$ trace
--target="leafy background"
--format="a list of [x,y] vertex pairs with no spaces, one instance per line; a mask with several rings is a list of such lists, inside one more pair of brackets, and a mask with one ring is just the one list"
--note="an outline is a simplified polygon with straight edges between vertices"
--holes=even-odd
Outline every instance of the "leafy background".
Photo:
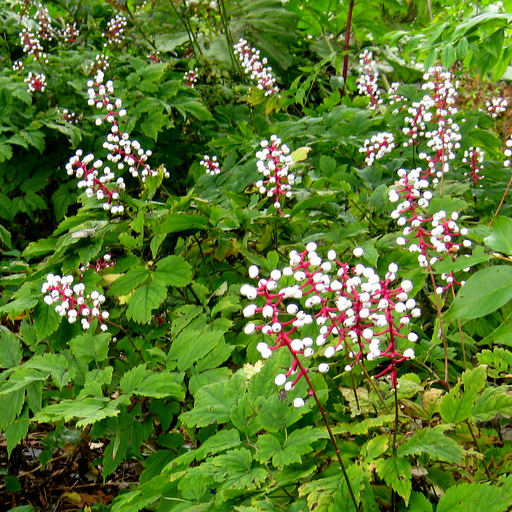
[[[506,511],[512,504],[510,459],[512,402],[510,393],[512,313],[510,169],[505,166],[504,146],[511,134],[510,106],[497,118],[488,114],[485,103],[499,96],[509,99],[511,2],[372,1],[221,0],[217,2],[63,0],[45,3],[56,36],[43,44],[49,62],[38,61],[23,51],[19,31],[41,28],[35,2],[7,0],[0,7],[0,242],[2,247],[0,291],[0,429],[3,433],[0,499],[5,510],[304,511],[385,510],[438,511]],[[353,249],[363,247],[362,261],[383,275],[391,262],[399,264],[399,277],[411,279],[422,316],[416,322],[416,357],[399,365],[397,390],[387,378],[372,380],[358,368],[346,373],[347,358],[340,355],[326,374],[311,373],[321,410],[310,396],[303,408],[292,407],[293,399],[308,393],[303,380],[290,393],[280,393],[273,379],[290,365],[291,355],[278,351],[263,363],[256,347],[263,336],[244,333],[246,300],[239,294],[252,264],[260,267],[262,276],[286,265],[290,250],[302,251],[307,242],[317,242],[323,255],[333,247],[344,261],[354,264]],[[424,71],[437,63],[454,74],[461,142],[432,207],[458,213],[473,243],[468,261],[446,259],[433,268],[419,268],[417,257],[395,243],[400,230],[393,218],[388,193],[398,179],[397,170],[421,166],[417,148],[403,146],[408,105],[423,98]],[[159,176],[142,182],[125,172],[124,214],[110,215],[82,192],[64,168],[77,149],[105,158],[106,125],[95,125],[99,112],[87,103],[87,81],[93,79],[97,54],[110,57],[105,73],[127,112],[121,128],[152,153],[150,159]],[[48,274],[69,275],[104,294],[110,315],[107,332],[69,324],[44,303],[41,288]],[[284,218],[253,184],[260,179],[256,164],[260,142],[276,134],[293,150],[294,196],[284,204]],[[281,93],[266,97],[243,70],[232,49],[241,36],[268,58]],[[374,110],[358,91],[359,55],[364,48],[373,51],[384,103]],[[393,132],[397,145],[391,153],[367,167],[362,149],[366,140],[381,132]],[[485,151],[481,183],[475,187],[465,174],[464,152],[474,145]],[[107,23],[118,13],[128,20],[121,42],[104,45]],[[456,294],[435,292],[436,278],[448,271],[467,282]],[[47,89],[30,94],[24,81],[29,71],[46,74]],[[223,171],[213,177],[199,164],[204,154],[216,155]],[[397,112],[384,91],[399,81],[403,108]],[[75,22],[80,34],[70,43],[56,33]],[[96,272],[91,265],[108,252],[115,264]],[[187,86],[184,73],[198,68],[195,87]],[[342,454],[340,466],[323,414]],[[64,108],[76,115],[70,124],[63,115]],[[365,364],[371,375],[379,362]]]

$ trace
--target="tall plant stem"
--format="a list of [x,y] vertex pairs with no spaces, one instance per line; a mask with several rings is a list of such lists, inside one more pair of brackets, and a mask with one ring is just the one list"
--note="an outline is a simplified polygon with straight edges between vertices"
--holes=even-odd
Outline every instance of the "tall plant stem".
[[341,92],[341,98],[346,90],[346,81],[348,73],[349,50],[350,48],[350,36],[351,32],[352,16],[355,0],[351,0],[349,6],[347,17],[347,23],[345,35],[344,55],[343,70],[342,74],[343,80],[343,88]]
[[[392,449],[393,457],[396,457],[397,449],[397,445],[396,438],[397,440],[398,422],[399,424],[398,417],[399,413],[398,400],[398,389],[396,384],[394,387],[394,398],[395,412],[394,425],[393,440],[393,444]],[[396,493],[394,489],[392,492],[392,511],[394,512],[396,509]]]
[[484,457],[482,460],[484,467],[485,472],[489,480],[493,479],[492,478],[489,469],[485,460],[485,456],[482,452],[469,420],[466,420],[465,422],[469,430],[477,451],[483,455]]
[[299,368],[308,385],[311,393],[316,403],[325,425],[336,454],[342,472],[347,485],[348,490],[356,511],[359,509],[355,495],[351,485],[349,477],[342,459],[340,451],[337,444],[328,420],[322,405],[319,400],[308,374],[306,370],[298,359],[296,359]]
[[505,190],[499,205],[491,220],[489,225],[491,226],[493,224],[494,220],[498,215],[502,206],[503,206],[504,202],[512,184],[512,177],[511,177]]
[[225,5],[224,0],[219,0],[219,12],[221,17],[221,21],[223,25],[227,43],[233,67],[239,72],[241,72],[239,62],[234,53],[234,45],[229,26]]
[[436,285],[434,275],[429,261],[429,266],[428,268],[430,275],[433,287],[434,299],[441,332],[441,338],[443,343],[445,364],[445,382],[448,382],[448,350],[445,331],[444,330],[444,323],[443,323],[441,307],[436,289]]
[[205,256],[200,242],[196,235],[194,233],[193,237],[197,244],[199,249],[207,277],[209,282],[212,293],[214,291],[212,278],[207,265]]
[[[463,335],[461,322],[460,319],[457,319],[458,330],[459,332],[461,344],[462,353],[463,357],[464,368],[467,369],[467,361],[466,357],[465,344]],[[455,299],[455,292],[453,286],[451,287],[452,295],[453,299]]]
[[[198,52],[202,57],[202,52],[192,31],[184,16],[181,15],[174,4],[173,0],[167,0],[183,25],[187,33],[192,50],[195,52],[194,45],[195,43]],[[186,9],[186,4],[184,1],[183,3]]]

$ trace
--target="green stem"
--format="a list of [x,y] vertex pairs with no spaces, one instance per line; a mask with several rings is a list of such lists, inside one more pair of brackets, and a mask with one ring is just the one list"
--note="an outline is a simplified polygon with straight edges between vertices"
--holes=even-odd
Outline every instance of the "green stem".
[[346,90],[346,81],[348,73],[349,50],[350,48],[350,38],[352,19],[352,14],[355,0],[351,0],[347,16],[347,23],[345,35],[344,58],[342,78],[343,76],[343,88],[341,92],[341,98]]
[[501,207],[502,207],[507,196],[511,186],[512,186],[512,175],[505,190],[499,205],[496,211],[493,216],[489,225],[491,226],[493,224],[495,217],[497,217],[500,211]]
[[227,43],[228,46],[233,67],[241,74],[241,69],[239,61],[236,57],[234,53],[234,45],[229,26],[224,0],[219,0],[218,4],[219,6],[219,12],[221,17],[221,21],[223,25]]
[[342,459],[340,451],[338,447],[325,412],[322,405],[319,400],[308,374],[306,370],[298,359],[296,359],[299,368],[309,387],[311,393],[316,403],[325,425],[336,454],[342,473],[347,485],[348,490],[356,511],[359,509],[355,495],[351,485],[349,477]]
[[485,472],[489,480],[493,480],[492,479],[489,469],[485,460],[485,456],[482,451],[479,445],[478,441],[476,437],[469,421],[470,420],[466,420],[465,422],[469,430],[477,451],[483,455],[483,459],[482,460],[484,467]]

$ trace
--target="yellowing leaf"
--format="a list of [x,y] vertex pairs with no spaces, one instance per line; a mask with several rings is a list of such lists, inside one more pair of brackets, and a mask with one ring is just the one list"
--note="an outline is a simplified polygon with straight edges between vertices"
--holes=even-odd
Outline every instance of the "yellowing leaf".
[[294,164],[306,160],[310,151],[313,149],[309,147],[301,147],[291,153],[291,155]]

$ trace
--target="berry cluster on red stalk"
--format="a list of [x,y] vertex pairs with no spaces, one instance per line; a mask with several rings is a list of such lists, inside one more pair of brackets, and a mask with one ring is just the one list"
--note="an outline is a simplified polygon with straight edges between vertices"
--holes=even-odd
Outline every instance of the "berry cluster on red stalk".
[[366,139],[364,143],[364,147],[360,148],[359,152],[366,153],[365,158],[365,164],[370,167],[374,162],[392,151],[395,147],[395,139],[393,134],[388,132],[382,132],[372,136],[371,139]]
[[238,43],[234,47],[234,53],[238,58],[245,73],[250,75],[251,80],[257,80],[257,87],[265,92],[265,96],[267,96],[278,93],[279,89],[276,83],[276,79],[273,75],[271,66],[266,66],[268,62],[266,58],[260,59],[260,51],[249,46],[247,40],[241,38]]
[[104,257],[98,258],[94,263],[88,262],[83,266],[79,269],[81,273],[85,273],[90,268],[94,269],[97,274],[106,268],[113,267],[115,264],[110,253],[107,253],[102,256]]
[[43,48],[37,35],[31,31],[24,28],[19,34],[20,39],[23,47],[23,52],[31,56],[40,63],[48,63],[47,55],[44,52]]
[[[397,383],[397,366],[406,360],[414,357],[414,350],[410,345],[418,340],[417,334],[409,331],[410,320],[422,315],[414,299],[408,296],[414,286],[408,279],[396,284],[398,266],[392,263],[383,279],[374,270],[361,264],[351,265],[339,260],[334,250],[329,251],[325,260],[318,255],[316,243],[310,242],[302,252],[290,251],[289,266],[279,270],[272,271],[268,279],[261,278],[257,266],[249,267],[249,276],[257,280],[257,286],[246,284],[241,287],[241,294],[253,302],[244,309],[244,317],[262,316],[262,320],[245,325],[245,333],[263,335],[271,340],[259,342],[257,348],[263,358],[268,359],[273,352],[284,347],[292,354],[293,360],[287,372],[276,376],[275,383],[290,392],[306,373],[314,371],[325,373],[329,371],[329,365],[325,361],[312,367],[307,361],[317,353],[329,360],[344,357],[344,370],[348,372],[356,365],[364,365],[364,360],[382,362],[376,377],[389,375],[394,387]],[[307,325],[316,325],[317,333],[315,340],[309,336],[301,337],[300,332]],[[304,406],[304,400],[300,397],[293,402],[295,406]]]
[[61,277],[57,275],[47,274],[47,280],[42,287],[42,293],[45,294],[44,301],[47,305],[52,305],[56,303],[55,310],[60,316],[66,316],[69,323],[75,323],[80,317],[80,322],[84,330],[88,329],[93,320],[97,319],[103,332],[109,328],[102,322],[110,317],[108,311],[101,311],[101,306],[105,301],[105,297],[95,290],[89,294],[85,295],[85,285],[82,283],[78,283],[71,287],[73,280],[73,276],[69,275]]
[[39,7],[35,15],[35,17],[39,25],[38,35],[45,41],[52,41],[53,37],[54,31],[51,25],[51,20],[48,9],[40,3]]
[[272,135],[269,141],[264,139],[260,144],[262,149],[256,153],[258,170],[265,178],[256,182],[256,186],[261,194],[264,194],[273,200],[274,207],[278,210],[281,215],[284,215],[282,208],[285,198],[292,198],[291,186],[295,184],[295,174],[288,172],[293,163],[293,159],[290,154],[290,149],[276,135]]
[[198,68],[194,68],[196,69],[190,70],[185,73],[183,78],[187,87],[194,88],[195,84],[197,83],[198,77]]
[[[442,210],[432,215],[426,213],[433,195],[428,179],[422,178],[422,168],[417,168],[408,172],[402,168],[398,172],[399,179],[389,193],[389,198],[392,203],[397,203],[395,210],[391,212],[391,216],[402,230],[402,235],[396,238],[397,244],[406,248],[413,253],[417,253],[419,266],[423,268],[429,268],[446,255],[454,258],[460,255],[461,249],[471,247],[471,241],[465,238],[468,233],[467,228],[460,228],[457,222],[459,215],[456,211],[449,216]],[[442,274],[442,279],[446,280],[450,288],[455,284],[464,284],[453,279],[453,275]]]
[[45,91],[46,85],[47,85],[46,78],[44,74],[34,74],[30,71],[24,81],[28,86],[27,88],[28,92]]
[[104,45],[105,48],[119,44],[123,41],[125,37],[124,32],[127,22],[126,17],[118,14],[107,23],[107,31],[102,33],[102,37],[104,37],[107,39]]
[[356,81],[359,94],[366,96],[370,99],[369,109],[377,109],[383,100],[380,97],[380,91],[377,83],[379,75],[378,71],[376,71],[376,63],[373,57],[373,53],[366,48],[359,56],[360,70],[360,74]]
[[455,158],[455,150],[459,148],[461,136],[459,132],[459,127],[452,118],[459,110],[454,106],[457,94],[456,88],[452,82],[453,77],[451,73],[446,71],[440,66],[430,68],[424,75],[425,82],[422,86],[422,90],[429,92],[418,102],[414,102],[408,109],[408,116],[404,119],[407,125],[402,131],[410,139],[403,145],[419,144],[424,137],[430,152],[420,152],[419,157],[427,162],[427,169],[423,170],[421,175],[432,179],[434,184],[446,174],[450,168],[449,162]]
[[217,160],[217,156],[210,157],[209,155],[204,155],[203,160],[199,161],[201,166],[205,167],[205,172],[208,174],[212,175],[212,176],[220,174],[221,170],[220,165]]
[[479,183],[483,177],[480,173],[483,168],[483,164],[485,155],[484,151],[477,147],[471,147],[464,152],[463,163],[469,164],[470,170],[464,174],[470,177],[474,186],[482,187]]
[[506,112],[508,105],[508,99],[499,97],[486,101],[486,105],[487,113],[493,117],[493,118],[497,118],[502,113]]

